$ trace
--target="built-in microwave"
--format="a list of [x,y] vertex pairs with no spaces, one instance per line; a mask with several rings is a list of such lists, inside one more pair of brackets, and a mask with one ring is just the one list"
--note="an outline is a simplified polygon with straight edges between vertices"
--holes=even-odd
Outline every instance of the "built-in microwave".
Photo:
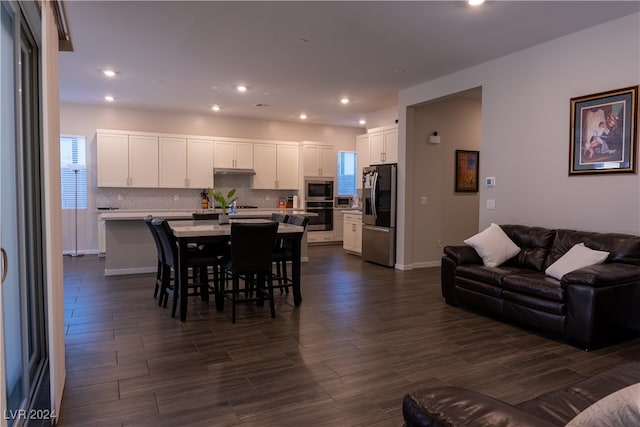
[[334,205],[336,209],[346,209],[351,207],[352,201],[352,197],[346,196],[337,196],[335,199]]
[[334,182],[331,180],[305,180],[305,195],[306,200],[325,200],[333,202],[333,190]]

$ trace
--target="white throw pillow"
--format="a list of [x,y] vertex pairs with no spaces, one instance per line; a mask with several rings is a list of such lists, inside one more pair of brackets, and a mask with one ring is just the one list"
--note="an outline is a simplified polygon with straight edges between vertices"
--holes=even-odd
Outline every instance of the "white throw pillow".
[[492,223],[489,227],[481,232],[465,240],[464,243],[474,248],[483,261],[484,265],[490,267],[495,267],[503,263],[514,256],[519,253],[520,249],[506,234],[499,225]]
[[602,263],[605,261],[609,254],[609,252],[593,250],[580,243],[575,245],[554,263],[545,270],[546,275],[560,280],[562,276],[572,271],[585,267]]
[[610,427],[633,426],[640,426],[640,383],[638,383],[619,390],[609,395],[594,403],[580,413],[569,422],[565,427]]

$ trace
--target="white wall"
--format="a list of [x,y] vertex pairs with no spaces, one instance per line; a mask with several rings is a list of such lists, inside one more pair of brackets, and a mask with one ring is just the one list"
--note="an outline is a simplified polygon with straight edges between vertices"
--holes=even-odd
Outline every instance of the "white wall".
[[[217,116],[213,113],[197,114],[146,110],[73,104],[61,104],[60,131],[62,135],[87,136],[87,146],[88,209],[78,212],[78,252],[97,251],[96,177],[96,129],[111,129],[240,138],[261,140],[302,141],[307,140],[330,143],[336,146],[337,150],[355,151],[355,140],[357,135],[365,132],[361,128],[307,124],[259,120],[235,117]],[[65,250],[73,250],[74,240],[74,210],[63,210],[63,229],[70,231],[65,234]],[[164,197],[175,192],[158,190],[158,194]],[[179,190],[181,196],[191,190]],[[189,204],[187,209],[194,208]],[[198,191],[192,190],[196,196]],[[136,190],[127,190],[129,193]]]
[[[407,179],[415,172],[414,166],[406,161],[414,155],[413,116],[408,107],[478,86],[482,87],[482,149],[480,167],[481,183],[484,176],[496,176],[496,187],[491,189],[481,187],[479,204],[480,210],[478,229],[483,229],[491,222],[524,224],[612,232],[640,234],[640,180],[636,174],[612,175],[568,176],[570,98],[636,85],[640,82],[640,14],[635,14],[551,41],[481,65],[401,91],[399,95],[399,117],[400,169],[406,172],[398,177],[400,184],[408,192],[399,196],[400,208],[398,262],[406,266],[412,265],[413,227],[410,201],[420,193]],[[496,199],[496,210],[486,210],[486,199]]]

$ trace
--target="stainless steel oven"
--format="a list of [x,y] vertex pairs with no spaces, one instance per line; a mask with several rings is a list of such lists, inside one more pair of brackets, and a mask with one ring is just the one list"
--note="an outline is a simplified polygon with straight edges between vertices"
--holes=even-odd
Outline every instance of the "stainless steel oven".
[[307,227],[309,231],[327,231],[333,230],[333,201],[312,201],[306,200],[306,211],[317,214],[317,216],[309,216],[309,221]]
[[333,201],[333,190],[334,184],[333,180],[305,180],[305,199],[308,201]]

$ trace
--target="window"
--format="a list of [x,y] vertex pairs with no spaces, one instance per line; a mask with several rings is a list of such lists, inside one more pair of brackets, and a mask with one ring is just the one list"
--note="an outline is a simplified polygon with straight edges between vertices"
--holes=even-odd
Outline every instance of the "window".
[[[86,141],[84,137],[61,136],[60,142],[61,156],[61,195],[62,209],[72,209],[76,208],[76,190],[77,192],[77,209],[87,209],[87,186],[86,163]],[[77,190],[76,187],[76,174],[77,176]]]
[[338,154],[338,172],[337,195],[340,196],[350,196],[356,194],[356,152],[346,152],[340,151]]

